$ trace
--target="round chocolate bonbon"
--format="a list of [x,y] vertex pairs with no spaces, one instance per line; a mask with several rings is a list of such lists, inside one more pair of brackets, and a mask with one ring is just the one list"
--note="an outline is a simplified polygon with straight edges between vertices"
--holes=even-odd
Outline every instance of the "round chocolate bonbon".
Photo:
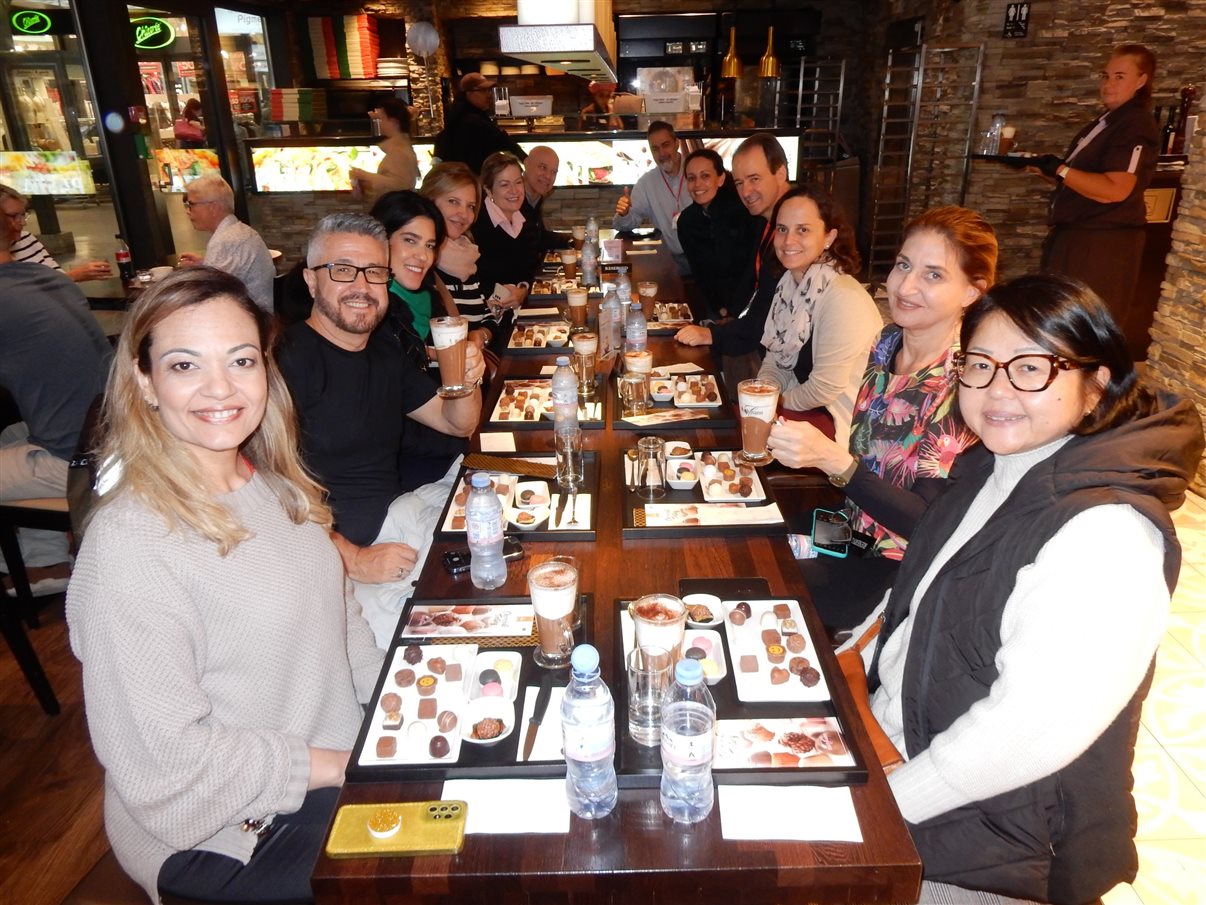
[[429,752],[432,758],[442,758],[447,756],[450,752],[450,744],[444,735],[437,735],[432,737],[429,743]]

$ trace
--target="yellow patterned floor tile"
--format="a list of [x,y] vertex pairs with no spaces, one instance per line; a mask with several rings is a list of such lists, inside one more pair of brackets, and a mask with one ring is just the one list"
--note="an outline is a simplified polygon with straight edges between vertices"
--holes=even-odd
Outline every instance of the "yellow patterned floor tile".
[[1144,905],[1203,905],[1203,892],[1206,888],[1206,839],[1144,841],[1136,843],[1139,855],[1139,873],[1133,885]]
[[1158,667],[1151,690],[1143,708],[1142,723],[1163,746],[1206,746],[1206,676],[1201,670],[1197,672],[1165,670]]
[[1191,612],[1206,612],[1206,572],[1197,566],[1186,561],[1182,565],[1176,590],[1173,595],[1171,609],[1172,613]]
[[1191,613],[1174,613],[1170,614],[1166,633],[1177,640],[1194,658],[1201,668],[1206,668],[1206,615],[1199,615]]
[[[1163,671],[1202,671],[1202,664],[1177,636],[1171,631],[1167,631],[1160,643],[1156,657],[1157,669]],[[1179,618],[1184,614],[1170,614],[1174,618]]]
[[1170,746],[1164,749],[1182,771],[1202,794],[1206,797],[1206,748],[1192,746]]
[[1130,884],[1122,883],[1112,889],[1102,897],[1102,901],[1103,905],[1143,905],[1142,901],[1134,889]]
[[1206,837],[1206,798],[1166,751],[1161,748],[1137,749],[1132,771],[1135,781],[1134,795],[1139,819],[1139,827],[1136,838],[1144,840]]

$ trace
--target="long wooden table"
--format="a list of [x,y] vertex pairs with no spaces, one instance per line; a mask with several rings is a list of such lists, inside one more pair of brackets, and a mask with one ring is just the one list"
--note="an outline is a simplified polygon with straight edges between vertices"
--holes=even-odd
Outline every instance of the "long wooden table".
[[[705,821],[690,828],[674,824],[661,812],[657,789],[623,789],[616,811],[600,822],[572,818],[568,835],[469,835],[459,856],[335,860],[320,855],[312,878],[319,903],[488,903],[494,905],[517,903],[725,903],[913,903],[918,899],[922,866],[828,650],[817,650],[827,670],[838,715],[870,768],[868,782],[850,787],[863,836],[863,843],[729,842],[721,838],[719,805]],[[598,451],[602,461],[596,541],[589,543],[527,543],[527,559],[511,565],[506,585],[493,592],[477,591],[466,576],[454,580],[440,566],[440,553],[457,545],[436,541],[416,589],[416,598],[525,596],[528,565],[557,553],[571,553],[581,562],[581,589],[593,592],[592,640],[601,651],[604,675],[614,693],[624,685],[612,666],[614,601],[655,592],[676,593],[679,579],[762,576],[774,595],[799,598],[813,638],[825,638],[789,548],[783,536],[623,540],[622,535],[620,451],[634,443],[639,432],[607,429],[583,431],[585,448]],[[342,789],[340,804],[438,799],[441,783],[354,783]],[[684,298],[682,284],[668,254],[631,257],[636,279],[658,279],[660,299]],[[685,349],[669,338],[650,338],[656,365],[692,359],[712,369],[708,349]],[[686,430],[678,434],[698,448],[735,448],[741,444],[736,430]],[[549,452],[551,431],[516,431],[518,450]],[[532,375],[553,359],[504,358],[502,375]]]

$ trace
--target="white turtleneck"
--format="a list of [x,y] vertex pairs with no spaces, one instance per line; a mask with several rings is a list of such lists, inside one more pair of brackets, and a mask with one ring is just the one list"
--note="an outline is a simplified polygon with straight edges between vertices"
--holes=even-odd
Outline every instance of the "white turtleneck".
[[[994,661],[999,674],[988,694],[932,741],[929,747],[890,775],[889,782],[905,819],[915,824],[961,806],[1024,786],[1068,765],[1099,737],[1130,699],[1143,678],[1165,628],[1170,599],[1163,577],[1164,542],[1159,530],[1131,506],[1117,504],[1091,507],[1068,521],[1041,549],[1034,562],[1022,568],[1001,616],[1001,646]],[[994,471],[920,582],[911,605],[916,608],[939,569],[983,526],[1031,468],[1057,451],[1069,437],[1032,451],[995,457]],[[912,611],[883,645],[879,666],[881,685],[871,700],[873,713],[901,752],[905,753],[902,702],[904,668],[914,621]],[[886,598],[863,626],[882,612]]]

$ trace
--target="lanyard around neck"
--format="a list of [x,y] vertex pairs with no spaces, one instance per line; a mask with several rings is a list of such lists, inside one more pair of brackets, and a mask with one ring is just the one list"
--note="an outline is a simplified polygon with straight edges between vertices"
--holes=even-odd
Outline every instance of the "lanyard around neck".
[[664,171],[658,166],[658,171],[668,191],[672,196],[675,204],[675,216],[680,212],[680,205],[679,203],[683,186],[685,179],[685,167],[680,168],[677,191],[671,188]]

